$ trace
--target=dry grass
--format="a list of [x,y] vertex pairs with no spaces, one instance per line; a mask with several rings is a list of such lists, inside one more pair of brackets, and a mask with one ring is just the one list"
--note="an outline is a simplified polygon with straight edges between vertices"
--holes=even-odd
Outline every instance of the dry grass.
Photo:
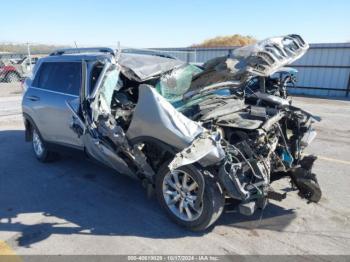
[[215,47],[236,46],[242,46],[252,44],[256,42],[256,41],[257,40],[250,36],[244,36],[237,34],[233,35],[223,36],[219,36],[211,39],[208,39],[199,44],[195,44],[190,47]]
[[[23,53],[23,54],[27,53],[27,45],[25,44],[2,43],[1,43],[0,41],[0,52],[19,53]],[[32,53],[42,53],[44,54],[49,53],[57,49],[67,47],[67,46],[54,45],[36,44],[34,45],[30,45],[30,49]]]

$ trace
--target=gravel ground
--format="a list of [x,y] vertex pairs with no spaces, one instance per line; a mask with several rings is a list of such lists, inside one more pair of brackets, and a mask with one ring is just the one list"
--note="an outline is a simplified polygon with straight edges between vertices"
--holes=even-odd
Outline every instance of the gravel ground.
[[[307,152],[321,156],[314,166],[323,190],[323,197],[319,204],[308,204],[299,198],[295,192],[289,192],[287,199],[282,202],[272,202],[265,210],[251,217],[245,217],[227,209],[214,228],[202,233],[191,233],[178,227],[168,220],[154,198],[148,199],[140,184],[127,178],[77,156],[63,157],[58,161],[48,164],[42,164],[35,160],[29,143],[24,143],[24,129],[22,121],[20,105],[20,86],[0,85],[0,240],[18,254],[197,254],[350,254],[350,228],[349,224],[350,210],[350,172],[350,101],[294,97],[294,103],[321,116],[324,121],[314,124],[319,134]],[[288,180],[281,180],[277,186],[282,190],[288,186]]]

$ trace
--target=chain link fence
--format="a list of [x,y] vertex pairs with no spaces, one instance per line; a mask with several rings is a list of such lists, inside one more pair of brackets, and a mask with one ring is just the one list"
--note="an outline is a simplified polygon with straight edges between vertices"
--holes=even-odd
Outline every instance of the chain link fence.
[[[46,56],[55,50],[63,48],[72,48],[71,46],[53,46],[31,43],[0,43],[0,84],[13,83],[21,83],[26,77],[30,75],[32,70],[39,58]],[[192,51],[193,50],[187,51],[152,49],[148,49],[128,47],[122,47],[121,50],[126,53],[149,54],[155,54],[166,57],[178,59],[189,62],[196,62],[196,52]],[[111,46],[117,50],[118,46]],[[83,45],[78,47],[88,47]],[[78,46],[76,44],[73,48]]]
[[28,44],[6,44],[2,43],[0,46],[0,83],[19,83],[27,76],[31,73],[33,67],[40,56],[31,54],[30,45]]

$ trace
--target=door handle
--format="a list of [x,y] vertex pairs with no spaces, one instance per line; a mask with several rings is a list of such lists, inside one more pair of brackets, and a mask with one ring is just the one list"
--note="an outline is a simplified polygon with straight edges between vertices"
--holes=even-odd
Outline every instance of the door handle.
[[36,96],[28,96],[27,99],[33,101],[39,101],[40,99],[40,97]]

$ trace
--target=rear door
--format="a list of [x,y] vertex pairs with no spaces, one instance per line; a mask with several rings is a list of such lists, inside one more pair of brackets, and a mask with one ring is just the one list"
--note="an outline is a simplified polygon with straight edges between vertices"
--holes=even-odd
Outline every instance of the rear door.
[[74,133],[70,127],[72,118],[72,113],[67,106],[66,102],[69,101],[73,105],[79,106],[79,94],[82,82],[82,62],[43,62],[40,67],[26,97],[32,104],[31,107],[34,110],[37,117],[37,125],[41,134],[46,141],[81,148],[82,144],[81,139]]

